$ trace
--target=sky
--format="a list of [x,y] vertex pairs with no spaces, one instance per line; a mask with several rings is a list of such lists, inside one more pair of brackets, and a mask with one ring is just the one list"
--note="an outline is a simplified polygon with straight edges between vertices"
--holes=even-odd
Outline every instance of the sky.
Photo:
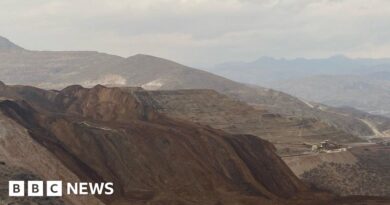
[[206,67],[228,61],[251,61],[263,56],[293,58],[297,57],[316,58],[342,54],[351,57],[381,58],[390,56],[390,0],[384,0],[96,0],[92,1],[82,0],[0,0],[0,35],[27,49],[36,50],[94,50],[126,57],[139,53],[154,55],[198,67]]

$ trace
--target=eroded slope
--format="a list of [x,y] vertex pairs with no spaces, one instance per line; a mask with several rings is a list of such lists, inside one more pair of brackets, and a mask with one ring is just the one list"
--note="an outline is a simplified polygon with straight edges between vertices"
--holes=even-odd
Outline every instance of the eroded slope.
[[140,89],[131,89],[127,91],[134,93],[141,102],[155,108],[158,111],[172,117],[183,119],[211,126],[232,133],[241,133],[252,134],[268,140],[275,144],[282,155],[301,153],[310,150],[310,147],[304,146],[303,143],[317,143],[324,140],[330,140],[341,143],[348,143],[361,141],[360,139],[335,128],[318,120],[293,117],[288,117],[271,113],[266,110],[256,109],[243,102],[238,101],[211,90],[188,90],[166,91],[147,91]]
[[46,93],[40,91],[25,97],[17,92],[13,92],[14,100],[3,100],[0,104],[1,111],[27,129],[34,140],[44,147],[82,180],[93,181],[111,181],[115,183],[116,193],[112,198],[101,197],[102,201],[107,204],[121,204],[125,202],[135,204],[234,204],[238,203],[243,204],[283,204],[289,198],[307,191],[306,185],[300,182],[275,153],[272,144],[250,135],[233,135],[202,126],[170,119],[163,116],[137,101],[135,97],[118,89],[111,89],[100,86],[89,89],[74,86],[60,92]]

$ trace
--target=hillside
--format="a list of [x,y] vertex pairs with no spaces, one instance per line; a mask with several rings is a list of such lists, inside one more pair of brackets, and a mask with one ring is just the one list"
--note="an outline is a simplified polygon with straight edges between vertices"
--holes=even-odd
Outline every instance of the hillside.
[[17,179],[25,175],[38,176],[43,179],[61,179],[67,181],[114,181],[116,193],[112,196],[89,196],[81,197],[69,195],[63,198],[65,204],[117,205],[128,204],[225,204],[267,204],[271,205],[296,204],[306,205],[319,204],[357,204],[364,201],[368,204],[386,204],[389,200],[378,198],[340,198],[327,194],[312,191],[294,175],[276,154],[271,144],[253,135],[234,135],[215,129],[162,115],[130,93],[121,89],[98,86],[88,89],[78,86],[72,86],[60,91],[47,91],[31,87],[1,85],[0,114],[0,130],[2,134],[0,145],[2,164],[11,167],[20,167],[22,174]]
[[[243,201],[261,201],[268,203],[292,196],[306,189],[294,176],[273,151],[272,145],[256,137],[247,135],[235,136],[208,128],[160,116],[152,110],[141,104],[131,95],[114,88],[110,89],[99,86],[88,90],[74,85],[58,93],[54,93],[32,88],[17,88],[15,93],[11,87],[3,87],[2,98],[15,98],[15,100],[2,100],[0,107],[3,114],[28,130],[31,140],[46,148],[50,152],[45,154],[59,159],[61,164],[81,179],[88,181],[113,181],[116,185],[117,194],[112,199],[101,199],[104,204],[114,200],[117,205],[129,200],[135,204],[168,202],[186,204],[214,204],[221,199],[227,204]],[[19,163],[25,163],[26,168],[31,168],[24,159],[18,158]],[[44,169],[39,169],[40,175],[47,176]],[[289,180],[278,185],[277,179]],[[7,146],[1,149],[10,152],[11,147]],[[28,154],[28,150],[22,150],[21,154]],[[13,144],[5,137],[5,143]],[[265,170],[260,166],[266,166],[271,170]],[[252,149],[253,144],[260,149]],[[268,187],[266,180],[271,180]],[[14,160],[6,163],[15,163]]]
[[301,156],[285,157],[284,160],[294,172],[298,176],[304,181],[322,190],[330,190],[341,195],[358,195],[381,196],[390,196],[390,175],[388,171],[390,158],[390,147],[381,145],[369,145],[367,146],[359,146],[349,149],[349,151],[329,154],[322,154]]
[[279,154],[284,155],[295,154],[310,151],[310,148],[302,144],[307,142],[314,143],[318,143],[325,140],[331,140],[342,144],[363,141],[358,138],[350,134],[341,131],[320,121],[312,119],[305,119],[293,117],[286,117],[281,115],[270,113],[269,111],[257,109],[247,104],[216,92],[212,90],[189,90],[155,91],[148,91],[141,89],[133,89],[121,88],[124,90],[131,92],[141,101],[154,108],[159,112],[172,117],[191,121],[236,134],[250,134],[258,136],[271,142],[276,145]]
[[[306,193],[310,195],[306,186],[296,178],[279,157],[275,153],[271,144],[257,137],[249,135],[233,135],[206,127],[166,117],[157,113],[146,105],[141,103],[132,95],[119,89],[99,86],[89,89],[76,86],[69,87],[59,92],[46,91],[28,87],[27,88],[2,86],[2,99],[0,103],[2,136],[1,157],[8,166],[19,166],[46,179],[61,176],[70,181],[80,180],[89,181],[114,181],[116,194],[111,197],[100,197],[99,200],[91,196],[87,198],[65,197],[69,204],[104,204],[122,204],[126,203],[139,204],[252,204],[256,203],[269,204],[285,204],[291,197]],[[50,167],[48,170],[41,167]],[[34,154],[29,153],[34,149]]]

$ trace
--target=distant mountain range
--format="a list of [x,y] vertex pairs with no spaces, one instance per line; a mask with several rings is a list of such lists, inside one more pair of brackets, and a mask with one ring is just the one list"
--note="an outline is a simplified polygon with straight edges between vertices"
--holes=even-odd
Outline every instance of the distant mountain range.
[[310,101],[319,102],[333,106],[351,106],[372,113],[390,116],[390,59],[353,59],[342,56],[333,56],[333,57],[322,59],[305,59],[301,58],[289,60],[264,57],[252,62],[236,62],[220,64],[208,70],[214,73],[228,78],[240,82],[268,87],[283,91],[303,99]]
[[[310,101],[321,102],[328,105],[337,106],[351,106],[374,114],[378,114],[386,116],[390,116],[390,72],[381,72],[381,74],[378,73],[374,73],[366,75],[328,75],[307,77],[300,79],[295,79],[279,82],[275,82],[269,86],[288,93]],[[376,76],[381,75],[380,78]]]
[[[90,87],[99,84],[113,86],[137,86],[149,90],[205,89],[211,89],[235,99],[243,101],[259,109],[267,110],[273,113],[302,118],[314,118],[356,136],[372,136],[376,134],[368,124],[355,117],[321,110],[308,103],[290,95],[277,91],[257,86],[253,86],[233,81],[208,72],[192,68],[161,58],[141,54],[125,58],[108,54],[90,51],[33,51],[22,48],[4,39],[8,46],[4,47],[0,50],[0,72],[1,80],[8,84],[18,84],[31,85],[43,88],[58,89],[74,84]],[[383,133],[390,128],[383,128]]]

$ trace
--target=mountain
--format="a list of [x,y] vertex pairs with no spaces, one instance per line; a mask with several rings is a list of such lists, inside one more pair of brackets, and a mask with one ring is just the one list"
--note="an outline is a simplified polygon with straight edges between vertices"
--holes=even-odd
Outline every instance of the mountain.
[[209,70],[216,74],[241,82],[264,86],[283,91],[308,101],[320,102],[332,106],[349,106],[361,109],[370,113],[390,116],[389,98],[390,88],[390,59],[351,59],[344,56],[333,56],[333,57],[322,59],[305,59],[301,58],[288,60],[286,59],[276,59],[267,57],[263,57],[253,62],[229,63],[220,64]]
[[374,135],[372,128],[365,123],[357,119],[322,111],[299,99],[281,92],[256,86],[252,86],[240,83],[203,71],[195,69],[161,58],[145,55],[137,55],[126,58],[102,53],[87,51],[40,51],[22,50],[18,52],[0,51],[0,75],[3,81],[9,84],[24,84],[47,88],[62,88],[72,84],[78,84],[89,87],[99,84],[114,86],[137,86],[152,90],[187,89],[212,89],[233,98],[246,102],[259,109],[268,110],[273,113],[304,118],[314,118],[349,133],[359,136],[369,136]]
[[[0,144],[2,164],[12,167],[20,167],[22,173],[38,175],[45,179],[62,179],[70,182],[79,180],[96,182],[107,181],[114,182],[116,192],[112,197],[94,196],[83,197],[65,196],[63,201],[67,204],[184,204],[296,204],[300,199],[309,200],[306,204],[313,204],[315,193],[308,189],[305,184],[298,180],[295,176],[275,153],[271,144],[253,135],[234,135],[208,127],[161,115],[152,108],[138,100],[136,96],[117,88],[109,88],[98,86],[88,89],[73,85],[60,91],[47,91],[30,87],[12,87],[3,85],[0,89],[0,114],[2,138]],[[319,195],[325,197],[330,195]]]
[[[93,205],[152,204],[206,204],[249,204],[281,205],[286,204],[298,205],[351,204],[386,204],[390,200],[382,198],[359,197],[339,198],[324,192],[313,191],[296,177],[276,154],[273,145],[255,136],[242,134],[233,135],[220,130],[163,115],[131,93],[121,88],[108,88],[99,85],[89,89],[78,86],[71,86],[59,91],[51,91],[23,86],[7,86],[2,84],[0,88],[0,130],[2,134],[0,141],[0,158],[2,162],[0,168],[4,166],[11,167],[19,172],[13,179],[26,179],[26,176],[38,176],[42,179],[61,179],[68,182],[80,181],[89,181],[93,182],[110,181],[114,182],[115,194],[111,196],[77,196],[67,195],[58,201],[40,203],[79,205],[89,204]],[[14,202],[12,197],[1,200]],[[34,198],[24,198],[25,204]]]

